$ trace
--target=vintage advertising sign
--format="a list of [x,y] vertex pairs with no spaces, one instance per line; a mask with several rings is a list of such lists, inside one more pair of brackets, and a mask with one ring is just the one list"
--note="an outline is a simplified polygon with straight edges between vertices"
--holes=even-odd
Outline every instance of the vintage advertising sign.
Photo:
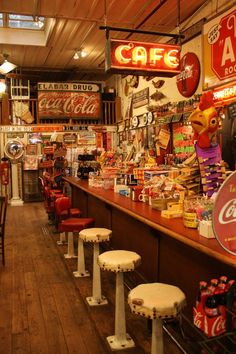
[[71,91],[78,92],[97,92],[101,91],[101,86],[100,84],[86,83],[85,82],[71,83],[63,82],[65,83],[56,82],[58,83],[48,82],[39,82],[37,86],[39,92],[40,91],[68,91],[73,92]]
[[228,252],[236,256],[236,170],[227,178],[220,188],[217,195],[214,207],[213,214],[213,228],[216,238],[222,247]]
[[100,86],[99,84],[73,83],[38,83],[38,107],[39,117],[76,117],[94,119],[99,119],[101,116],[101,99]]
[[213,90],[213,99],[215,104],[224,104],[229,102],[233,100],[234,102],[236,99],[236,83],[233,83],[233,84],[217,88]]
[[228,11],[205,24],[203,28],[203,58],[204,66],[203,89],[205,90],[212,87],[226,83],[230,81],[235,80],[236,76],[236,5]]
[[132,99],[133,108],[137,108],[148,104],[149,102],[149,88],[146,88],[142,90],[133,94]]
[[107,41],[106,54],[106,71],[121,73],[136,73],[142,75],[147,75],[155,73],[155,75],[167,77],[172,77],[179,73],[179,69],[180,47],[177,45],[157,43],[150,43],[133,41],[111,39]]
[[200,63],[198,58],[196,54],[191,52],[188,52],[181,58],[180,63],[180,72],[176,77],[176,82],[178,90],[182,96],[187,97],[191,97],[196,91],[199,83],[200,75]]

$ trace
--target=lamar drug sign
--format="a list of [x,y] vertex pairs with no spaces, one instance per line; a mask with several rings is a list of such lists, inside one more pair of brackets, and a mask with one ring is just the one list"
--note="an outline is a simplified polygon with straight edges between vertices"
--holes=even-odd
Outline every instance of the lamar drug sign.
[[149,75],[153,75],[153,74],[164,77],[172,77],[176,75],[180,72],[180,47],[177,45],[171,45],[156,43],[151,43],[110,39],[107,41],[106,56],[106,72],[130,74]]

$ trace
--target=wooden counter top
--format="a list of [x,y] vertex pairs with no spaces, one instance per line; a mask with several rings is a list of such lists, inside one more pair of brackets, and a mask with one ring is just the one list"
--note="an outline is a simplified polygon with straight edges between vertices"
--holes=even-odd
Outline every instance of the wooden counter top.
[[160,232],[177,240],[226,264],[236,268],[236,256],[229,254],[221,247],[216,239],[208,239],[198,235],[197,230],[184,227],[182,218],[169,219],[161,217],[161,213],[145,203],[141,202],[135,202],[128,198],[115,193],[111,190],[88,187],[88,180],[81,180],[75,177],[65,177],[64,180],[76,187],[108,204],[115,208],[116,208]]

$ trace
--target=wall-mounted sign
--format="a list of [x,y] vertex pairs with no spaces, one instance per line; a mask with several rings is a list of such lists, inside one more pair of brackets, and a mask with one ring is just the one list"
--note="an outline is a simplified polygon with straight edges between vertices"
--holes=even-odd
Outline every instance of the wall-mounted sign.
[[236,79],[236,74],[236,5],[228,11],[205,24],[203,28],[203,56],[204,68],[203,89],[207,89]]
[[39,92],[40,91],[62,91],[89,92],[97,92],[101,91],[101,85],[99,84],[87,83],[83,82],[79,83],[57,83],[43,82],[39,82],[37,86]]
[[101,98],[99,93],[92,93],[88,92],[84,93],[60,92],[56,92],[38,91],[38,103],[39,117],[70,117],[93,118],[97,119],[100,118],[101,108]]
[[32,132],[51,132],[58,131],[56,132],[62,131],[64,130],[62,125],[49,125],[45,126],[33,126],[32,128]]
[[77,134],[75,133],[66,133],[63,135],[63,139],[64,143],[69,144],[77,143]]
[[180,63],[180,72],[176,77],[176,81],[178,90],[182,96],[187,97],[191,97],[196,91],[199,83],[200,75],[200,63],[198,58],[196,54],[191,52],[188,52],[181,58]]
[[220,103],[222,104],[227,102],[231,100],[235,100],[236,98],[236,84],[231,84],[233,85],[229,85],[215,89],[213,91],[213,97],[215,104]]
[[101,116],[101,100],[100,85],[96,84],[76,83],[38,83],[38,105],[39,117],[77,117],[93,119],[99,119]]
[[222,247],[228,252],[236,256],[236,170],[227,178],[220,188],[217,195],[214,206],[213,213],[213,228],[216,238]]
[[31,132],[32,130],[32,126],[0,126],[0,132],[8,133],[9,132]]
[[132,97],[132,104],[133,108],[137,108],[148,104],[149,102],[149,89],[148,87],[140,91],[133,94]]
[[106,56],[106,71],[117,72],[121,73],[122,72],[127,74],[136,72],[141,75],[147,75],[155,73],[155,75],[167,77],[171,77],[179,73],[179,67],[180,47],[177,45],[157,43],[151,43],[132,41],[111,39],[107,41]]

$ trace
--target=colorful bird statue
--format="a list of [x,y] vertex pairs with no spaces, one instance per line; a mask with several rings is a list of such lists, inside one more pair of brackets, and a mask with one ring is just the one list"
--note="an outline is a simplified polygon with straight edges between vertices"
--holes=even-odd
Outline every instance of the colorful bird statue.
[[202,95],[198,108],[196,108],[190,116],[189,119],[190,122],[194,131],[194,135],[193,139],[197,141],[197,145],[201,148],[206,148],[213,147],[217,145],[217,130],[219,126],[219,122],[220,120],[213,101],[213,95],[212,91],[208,91]]

